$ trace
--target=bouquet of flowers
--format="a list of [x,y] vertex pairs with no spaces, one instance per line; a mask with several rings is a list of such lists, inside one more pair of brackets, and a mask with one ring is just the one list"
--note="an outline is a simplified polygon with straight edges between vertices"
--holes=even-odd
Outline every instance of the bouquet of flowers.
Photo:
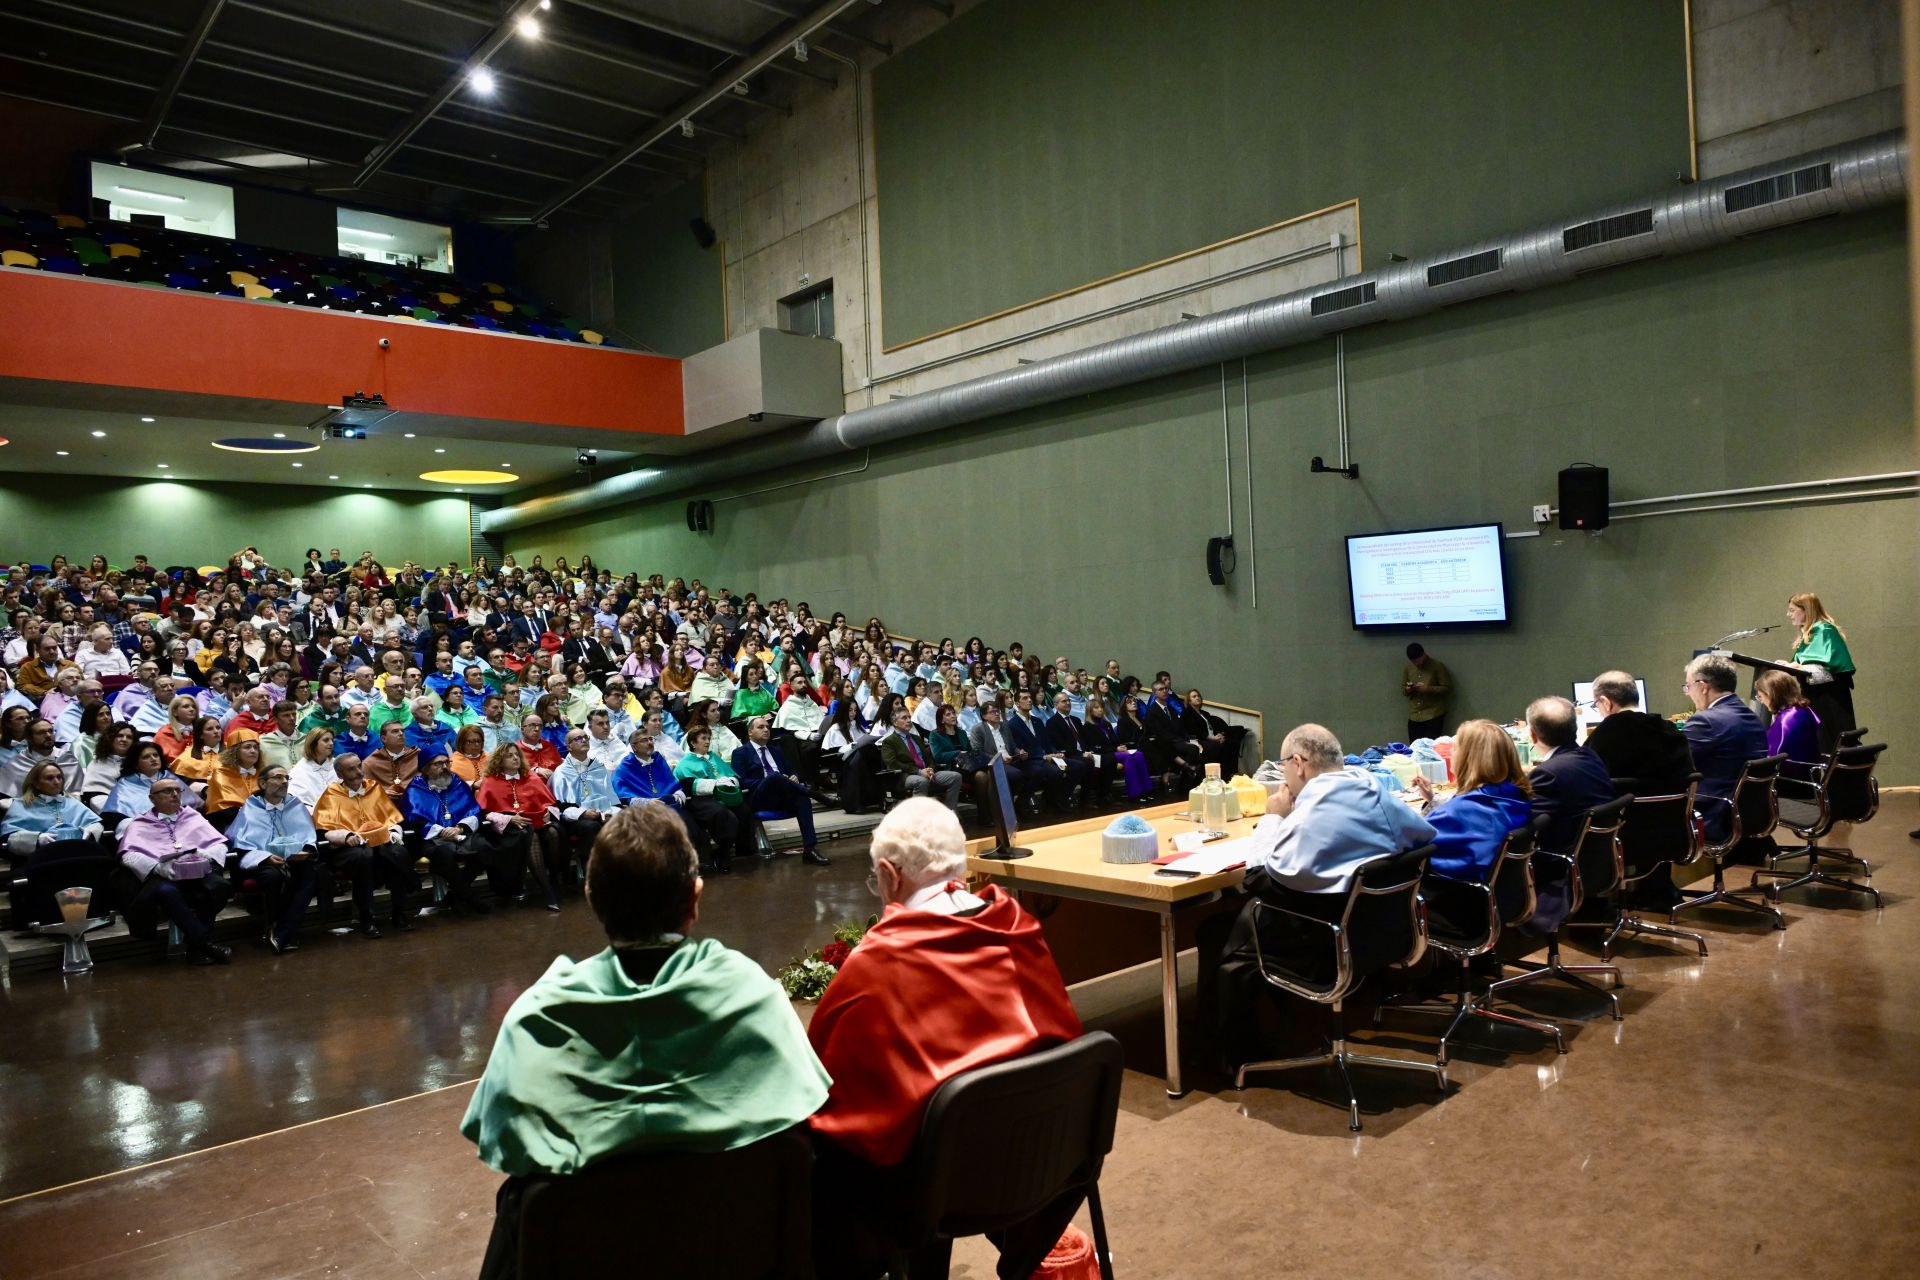
[[819,1000],[836,974],[877,918],[871,916],[863,923],[849,922],[835,928],[830,940],[814,951],[788,963],[778,974],[778,980],[790,999],[811,1002]]

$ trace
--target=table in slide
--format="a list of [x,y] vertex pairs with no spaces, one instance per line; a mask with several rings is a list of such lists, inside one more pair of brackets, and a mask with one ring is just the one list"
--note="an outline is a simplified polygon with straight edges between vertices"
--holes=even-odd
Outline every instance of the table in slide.
[[[1023,831],[1018,840],[1033,856],[1007,862],[979,857],[994,847],[991,839],[969,842],[969,872],[1021,894],[1040,894],[1089,905],[1101,919],[1075,937],[1068,929],[1054,927],[1059,916],[1043,917],[1050,945],[1068,983],[1138,964],[1137,958],[1101,945],[1121,931],[1112,909],[1149,914],[1157,919],[1167,1093],[1177,1097],[1184,1094],[1179,1038],[1178,923],[1220,900],[1221,892],[1239,885],[1245,873],[1239,870],[1187,879],[1160,875],[1152,864],[1115,864],[1101,861],[1101,834],[1112,819],[1101,818]],[[1183,802],[1135,811],[1160,833],[1162,851],[1171,851],[1173,835],[1196,829]],[[1230,838],[1250,834],[1258,818],[1245,818],[1225,826]]]

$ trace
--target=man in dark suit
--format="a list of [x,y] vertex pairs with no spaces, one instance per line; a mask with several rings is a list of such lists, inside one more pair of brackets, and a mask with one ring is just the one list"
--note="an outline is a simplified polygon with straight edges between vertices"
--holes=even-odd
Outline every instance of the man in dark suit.
[[1635,679],[1625,671],[1608,671],[1594,678],[1592,691],[1594,706],[1603,718],[1588,733],[1585,747],[1599,757],[1618,786],[1624,779],[1629,785],[1623,789],[1646,795],[1674,794],[1683,790],[1694,769],[1686,736],[1670,720],[1638,710],[1639,694]]
[[[1691,748],[1693,767],[1701,773],[1699,797],[1718,797],[1730,802],[1746,763],[1767,756],[1766,730],[1752,710],[1736,696],[1737,671],[1730,661],[1710,653],[1695,658],[1686,666],[1684,690],[1696,709],[1682,730]],[[1731,821],[1731,803],[1709,803],[1699,806],[1709,839],[1718,840],[1725,838]]]
[[1143,726],[1147,734],[1150,764],[1156,774],[1184,773],[1198,776],[1204,755],[1203,747],[1181,724],[1184,708],[1172,695],[1170,685],[1163,679],[1157,678],[1143,716]]
[[802,860],[814,865],[829,865],[829,860],[818,851],[810,795],[800,779],[786,769],[771,741],[771,719],[765,715],[755,717],[748,723],[748,740],[734,751],[730,763],[746,795],[748,809],[786,814],[797,820],[803,840]]
[[1031,768],[1035,765],[1048,799],[1055,809],[1063,811],[1067,808],[1073,787],[1082,781],[1088,770],[1084,762],[1069,763],[1064,756],[1057,756],[1058,764],[1049,760],[1057,755],[1048,744],[1045,728],[1033,712],[1033,695],[1023,690],[1017,696],[1013,712],[1006,720],[1004,730],[1009,750],[1017,760]]
[[1591,750],[1578,744],[1575,707],[1562,697],[1547,697],[1535,700],[1527,709],[1527,720],[1535,752],[1535,764],[1529,773],[1533,815],[1546,815],[1549,823],[1539,839],[1541,848],[1562,852],[1571,851],[1579,836],[1586,812],[1614,798],[1615,790],[1605,764]]
[[1072,770],[1077,767],[1081,784],[1081,809],[1088,811],[1097,810],[1111,794],[1111,786],[1118,763],[1117,758],[1110,752],[1096,765],[1088,750],[1088,743],[1082,736],[1084,725],[1071,715],[1071,696],[1063,690],[1053,698],[1054,715],[1045,723],[1044,730],[1050,754],[1063,758]]

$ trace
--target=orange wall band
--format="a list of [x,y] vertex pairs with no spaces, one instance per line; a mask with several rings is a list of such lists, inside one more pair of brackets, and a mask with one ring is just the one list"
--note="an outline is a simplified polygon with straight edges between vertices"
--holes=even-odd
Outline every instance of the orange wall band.
[[142,388],[322,405],[352,391],[383,394],[394,409],[411,412],[679,436],[683,434],[681,368],[677,359],[445,327],[14,269],[0,270],[0,312],[9,318],[0,335],[0,376]]

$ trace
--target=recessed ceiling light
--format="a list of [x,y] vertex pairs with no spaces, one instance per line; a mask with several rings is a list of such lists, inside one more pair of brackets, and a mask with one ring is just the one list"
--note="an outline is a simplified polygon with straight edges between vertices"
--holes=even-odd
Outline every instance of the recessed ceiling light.
[[105,438],[106,434],[104,431],[96,430],[90,433],[93,438]]
[[494,92],[496,85],[495,77],[491,70],[483,65],[475,69],[468,78],[473,89],[478,93],[484,96],[489,96]]
[[273,438],[277,439],[281,439],[285,438],[286,433],[281,432],[273,433]]
[[64,457],[69,455],[69,451],[61,450],[56,451],[56,455]]
[[439,454],[443,454],[446,452],[445,448],[437,448],[433,449],[435,453]]
[[163,463],[157,463],[156,466],[161,469],[168,469],[170,464]]
[[516,25],[516,30],[521,37],[532,40],[540,38],[541,32],[541,25],[535,17],[529,15],[519,19]]
[[464,492],[464,488],[456,488],[454,491],[458,493]]
[[294,468],[301,468],[304,464],[299,462],[295,462],[290,465]]
[[143,423],[154,423],[156,419],[150,416],[142,416],[139,420]]
[[363,484],[363,488],[370,489],[374,487],[372,484]]
[[411,439],[416,438],[416,433],[407,432],[409,433],[404,433],[404,438]]
[[337,475],[329,475],[329,480],[338,480],[341,478]]

